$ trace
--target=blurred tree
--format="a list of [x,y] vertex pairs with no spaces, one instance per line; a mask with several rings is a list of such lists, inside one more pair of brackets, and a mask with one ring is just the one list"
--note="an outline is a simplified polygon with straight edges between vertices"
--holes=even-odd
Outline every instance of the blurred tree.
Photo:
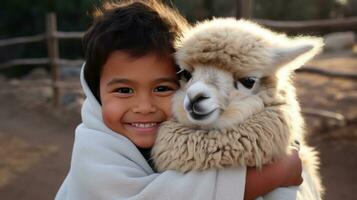
[[344,14],[347,16],[357,16],[357,0],[346,0],[344,8]]
[[226,17],[231,16],[235,16],[236,8],[236,0],[224,0],[220,1],[208,0],[197,0],[193,1],[181,0],[166,0],[166,2],[178,8],[179,11],[191,22],[199,21],[204,19],[211,18],[215,16],[222,16]]
[[[347,6],[347,0],[268,0],[253,0],[253,17],[258,18],[278,20],[300,20],[332,18],[343,16],[343,8]],[[191,21],[201,20],[206,18],[210,18],[214,16],[235,16],[236,12],[237,0],[223,0],[219,1],[207,0],[197,0],[193,1],[181,0],[166,0],[166,2],[173,2],[184,15]],[[357,0],[348,0],[352,2]]]
[[36,33],[32,31],[41,29],[41,31],[44,30],[44,24],[43,13],[49,10],[50,5],[49,1],[41,0],[34,0],[30,1],[20,0],[6,0],[2,1],[2,5],[0,8],[0,37],[11,37],[29,34],[30,33]]
[[191,22],[197,21],[198,20],[202,20],[208,17],[210,13],[209,14],[209,10],[206,9],[203,4],[204,0],[187,1],[183,0],[166,0],[165,2],[169,4],[170,4],[178,9],[182,15],[183,15]]
[[57,13],[58,20],[60,29],[66,31],[81,31],[86,30],[89,26],[91,19],[90,15],[92,11],[95,6],[99,5],[100,1],[101,0],[75,0],[77,1],[69,0],[57,0],[56,2],[54,11]]
[[[87,30],[90,25],[91,21],[91,13],[95,6],[99,5],[100,0],[75,0],[77,1],[69,0],[57,0],[54,6],[54,11],[56,12],[57,16],[58,25],[58,29],[62,31],[83,31]],[[68,58],[78,58],[83,57],[82,51],[81,40],[76,39],[74,40],[62,40],[60,43],[60,53],[61,57]]]

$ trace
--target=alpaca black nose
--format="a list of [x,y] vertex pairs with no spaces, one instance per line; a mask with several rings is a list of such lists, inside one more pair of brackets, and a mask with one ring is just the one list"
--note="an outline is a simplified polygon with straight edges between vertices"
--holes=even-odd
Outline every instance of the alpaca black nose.
[[209,99],[210,98],[206,96],[205,97],[203,93],[202,94],[198,94],[192,97],[189,96],[189,102],[186,106],[186,110],[195,114],[205,114],[206,112],[204,108],[200,105],[201,102],[207,99]]
[[191,103],[193,104],[197,104],[204,100],[210,98],[206,96],[202,93],[199,93],[197,94],[193,97],[189,97]]

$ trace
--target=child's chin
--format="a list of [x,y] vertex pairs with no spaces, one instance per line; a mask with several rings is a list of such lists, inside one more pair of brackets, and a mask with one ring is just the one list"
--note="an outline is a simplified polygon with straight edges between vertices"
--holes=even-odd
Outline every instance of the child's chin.
[[145,141],[137,142],[136,145],[137,147],[145,149],[152,148],[154,144],[154,140],[152,141]]

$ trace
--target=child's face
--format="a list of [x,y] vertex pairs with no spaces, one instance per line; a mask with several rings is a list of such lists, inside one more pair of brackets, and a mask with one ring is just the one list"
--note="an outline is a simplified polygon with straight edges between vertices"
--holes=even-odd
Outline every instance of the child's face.
[[103,67],[100,82],[100,96],[102,104],[102,114],[104,123],[112,130],[130,139],[137,146],[143,148],[149,148],[153,146],[160,123],[168,119],[171,114],[171,99],[174,93],[179,87],[173,61],[167,57],[160,57],[155,54],[148,54],[138,58],[134,58],[122,51],[114,51],[109,56]]

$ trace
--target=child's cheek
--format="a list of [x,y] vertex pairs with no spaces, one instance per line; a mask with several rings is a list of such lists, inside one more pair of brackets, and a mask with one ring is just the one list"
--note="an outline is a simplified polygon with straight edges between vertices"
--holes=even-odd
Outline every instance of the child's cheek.
[[113,105],[109,103],[107,103],[102,105],[102,114],[103,122],[110,128],[115,124],[120,121],[120,110]]

